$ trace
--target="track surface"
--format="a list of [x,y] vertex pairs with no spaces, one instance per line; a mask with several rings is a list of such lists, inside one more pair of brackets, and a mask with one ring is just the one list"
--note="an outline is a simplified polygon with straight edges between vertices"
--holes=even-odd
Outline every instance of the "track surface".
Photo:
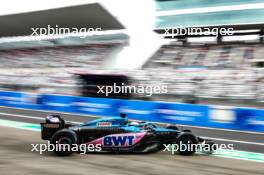
[[[40,139],[40,133],[38,132],[24,130],[4,127],[0,127],[0,167],[1,175],[24,174],[33,175],[37,174],[41,175],[52,174],[60,174],[71,175],[76,174],[80,175],[85,174],[153,174],[206,175],[216,174],[223,175],[259,175],[263,174],[264,168],[263,163],[215,157],[203,155],[199,155],[187,157],[176,155],[172,156],[169,152],[162,152],[154,154],[141,155],[107,154],[93,154],[81,155],[77,154],[69,157],[57,157],[50,153],[46,153],[41,155],[37,152],[30,152],[32,148],[30,144],[43,143]],[[227,131],[196,129],[192,128],[195,133],[210,137],[215,137],[263,143],[263,139],[264,135],[258,134],[239,133]],[[22,118],[22,116],[34,116],[45,117],[46,112],[22,110],[7,108],[0,108],[1,113],[0,118],[4,119],[34,123],[39,123],[41,119],[36,119]],[[263,147],[251,144],[234,143],[235,147],[239,147],[256,152],[260,152]],[[63,117],[69,120],[81,122],[94,119],[95,118],[80,116],[63,114]],[[11,114],[7,116],[2,113]]]

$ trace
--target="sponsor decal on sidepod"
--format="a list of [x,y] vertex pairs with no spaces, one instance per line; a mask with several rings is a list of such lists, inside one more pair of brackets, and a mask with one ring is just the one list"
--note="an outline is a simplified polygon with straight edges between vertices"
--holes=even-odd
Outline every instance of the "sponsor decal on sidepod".
[[101,147],[128,147],[136,144],[147,134],[144,132],[140,133],[130,133],[118,134],[114,134],[102,137],[87,143],[88,144],[95,144],[93,145],[99,144],[103,146]]

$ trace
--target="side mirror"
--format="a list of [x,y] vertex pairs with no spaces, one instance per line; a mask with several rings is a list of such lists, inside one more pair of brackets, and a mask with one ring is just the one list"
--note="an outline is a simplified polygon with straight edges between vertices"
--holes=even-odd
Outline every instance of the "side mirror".
[[121,118],[126,118],[126,114],[122,113],[120,115]]

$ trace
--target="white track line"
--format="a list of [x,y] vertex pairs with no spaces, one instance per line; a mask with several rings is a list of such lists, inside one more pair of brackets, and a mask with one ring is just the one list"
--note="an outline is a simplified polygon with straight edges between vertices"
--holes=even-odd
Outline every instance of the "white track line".
[[257,145],[264,146],[264,143],[253,142],[245,141],[235,140],[220,138],[216,138],[212,137],[200,136],[205,139],[216,140],[220,141],[229,142],[241,143],[246,144]]
[[70,113],[57,111],[47,110],[34,109],[30,109],[20,108],[14,107],[0,106],[0,108],[14,109],[19,110],[30,111],[50,113],[58,113],[63,114],[77,116],[81,116],[81,117],[83,116],[88,117],[99,118],[104,116],[95,116],[86,114],[78,113]]
[[224,131],[233,132],[242,133],[251,134],[264,135],[264,133],[262,132],[247,131],[237,130],[228,129],[218,128],[209,127],[197,126],[186,125],[178,124],[178,126],[183,126],[188,127],[201,129],[214,130]]
[[[11,116],[13,116],[19,118],[26,118],[40,120],[45,120],[45,118],[41,117],[32,116],[24,115],[16,114],[4,113],[0,113],[0,115]],[[71,121],[68,122],[79,124],[81,124],[81,122]]]

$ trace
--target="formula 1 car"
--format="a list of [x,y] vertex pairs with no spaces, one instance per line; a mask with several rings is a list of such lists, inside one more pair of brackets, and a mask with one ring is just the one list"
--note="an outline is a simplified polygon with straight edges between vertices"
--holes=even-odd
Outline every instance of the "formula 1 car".
[[[107,152],[145,153],[154,152],[164,150],[165,146],[170,144],[173,145],[177,145],[182,144],[186,146],[191,146],[197,144],[209,144],[210,151],[214,151],[213,145],[214,145],[213,141],[204,139],[195,135],[189,130],[180,130],[174,125],[169,125],[165,127],[161,127],[153,123],[129,121],[125,114],[121,114],[120,117],[111,117],[98,119],[82,124],[76,124],[67,122],[59,115],[50,115],[46,117],[46,121],[41,124],[41,136],[43,140],[49,140],[51,144],[59,145],[57,144],[80,145],[87,144],[98,145],[98,143],[101,147],[100,151]],[[68,150],[53,150],[57,155],[64,156],[69,155],[76,151]],[[187,149],[183,150],[176,150],[182,155],[191,155],[195,153],[196,149]]]

